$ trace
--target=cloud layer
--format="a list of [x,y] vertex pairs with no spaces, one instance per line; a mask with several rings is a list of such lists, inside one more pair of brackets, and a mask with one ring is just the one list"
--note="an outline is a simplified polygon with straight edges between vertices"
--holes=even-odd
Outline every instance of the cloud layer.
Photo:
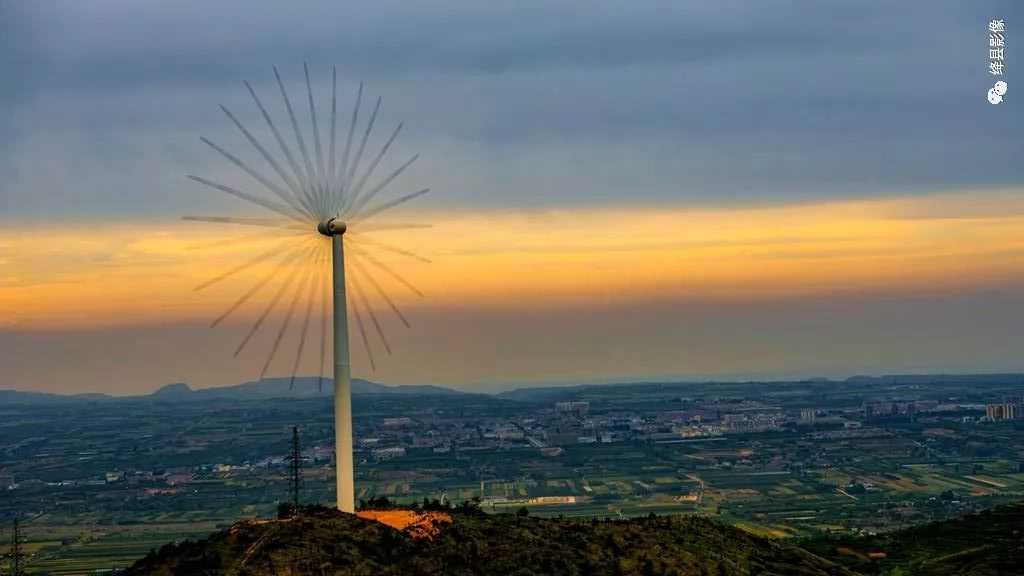
[[[176,220],[183,214],[259,214],[185,179],[192,172],[252,190],[252,183],[198,141],[204,135],[251,161],[259,157],[217,107],[226,104],[264,141],[271,140],[241,81],[249,80],[283,122],[270,65],[278,65],[299,101],[302,61],[309,61],[321,110],[326,110],[331,66],[339,67],[340,108],[348,113],[359,81],[384,100],[375,146],[399,120],[407,126],[382,170],[419,151],[423,158],[398,181],[394,194],[429,186],[435,191],[404,215],[438,223],[430,234],[397,238],[430,252],[436,264],[406,268],[431,297],[403,300],[418,329],[395,336],[398,354],[376,376],[385,380],[493,387],[507,382],[670,375],[835,374],[852,372],[1024,368],[1007,343],[1019,324],[1022,238],[1021,115],[1011,78],[1006,102],[997,107],[987,103],[987,20],[1002,16],[1011,26],[1006,56],[1010,76],[1021,59],[1012,31],[1019,9],[1014,1],[877,3],[531,1],[500,5],[471,2],[387,2],[246,3],[78,1],[0,4],[0,311],[0,386],[138,391],[178,378],[209,386],[251,376],[244,363],[229,363],[231,340],[245,323],[211,334],[202,322],[235,298],[240,285],[198,298],[191,290],[196,280],[235,263],[252,247],[229,244],[200,252],[190,247],[224,238]],[[190,373],[170,351],[203,361]]]
[[182,174],[222,164],[196,141],[201,134],[236,145],[238,153],[256,157],[216,108],[223,102],[256,127],[259,119],[240,81],[250,79],[280,115],[269,66],[276,63],[298,90],[303,59],[311,62],[323,104],[331,65],[339,66],[346,110],[359,80],[385,99],[383,122],[407,121],[400,150],[423,152],[425,162],[409,179],[431,184],[438,192],[434,205],[456,210],[507,209],[643,204],[672,205],[756,203],[1022,185],[1023,174],[1019,164],[1021,117],[1017,106],[993,107],[986,102],[986,21],[997,12],[1015,13],[1013,3],[935,3],[800,5],[787,2],[759,3],[757,9],[730,3],[528,2],[505,8],[471,3],[415,4],[389,2],[355,5],[324,2],[289,11],[272,2],[235,5],[181,2],[69,2],[7,6],[10,51],[0,63],[4,78],[18,78],[2,90],[14,113],[0,137],[7,177],[0,186],[5,218],[82,214],[110,217],[138,214],[171,215],[199,207],[229,208],[183,180]]

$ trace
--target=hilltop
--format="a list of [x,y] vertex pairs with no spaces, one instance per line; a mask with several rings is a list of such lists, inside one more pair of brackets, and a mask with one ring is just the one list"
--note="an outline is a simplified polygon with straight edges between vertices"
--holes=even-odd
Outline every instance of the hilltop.
[[919,576],[991,576],[1003,574],[1019,574],[1024,564],[1024,501],[949,520],[925,524],[900,531],[872,536],[855,537],[822,538],[804,543],[806,548],[867,575],[900,574]]
[[241,522],[202,541],[167,545],[136,563],[127,573],[135,575],[234,574],[241,575],[300,574],[416,575],[649,575],[712,576],[725,575],[850,576],[854,573],[785,542],[765,539],[699,516],[669,516],[619,520],[579,520],[540,518],[507,514],[487,516],[471,509],[451,512],[452,522],[437,523],[433,538],[397,530],[371,520],[324,509],[286,520]]
[[[485,515],[470,504],[444,513],[395,510],[361,512],[357,516],[317,507],[308,508],[300,519],[241,522],[202,541],[166,545],[129,568],[128,574],[180,575],[209,573],[257,576],[274,574],[431,575],[644,575],[711,576],[728,575],[859,576],[992,576],[1017,573],[1024,562],[1024,502],[946,521],[931,523],[887,534],[856,537],[826,537],[800,542],[766,539],[704,517],[680,515],[615,520],[542,518],[508,514]],[[394,527],[409,526],[400,531],[371,519],[375,518]]]

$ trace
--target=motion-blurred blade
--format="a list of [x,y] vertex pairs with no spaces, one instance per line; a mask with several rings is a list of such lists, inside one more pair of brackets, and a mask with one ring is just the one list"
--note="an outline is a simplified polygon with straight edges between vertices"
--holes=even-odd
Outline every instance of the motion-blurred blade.
[[368,210],[360,217],[362,221],[364,221],[380,213],[430,192],[429,187],[418,191],[378,205]]
[[350,197],[350,201],[353,205],[358,202],[358,199],[363,187],[368,179],[371,177],[374,171],[398,135],[404,125],[400,122],[380,150],[359,180],[353,187]]
[[356,233],[352,233],[354,237],[358,242],[367,244],[381,249],[390,252],[414,259],[424,263],[431,263],[432,261],[416,253],[384,243],[374,239],[369,238],[364,235]]
[[292,367],[289,385],[289,390],[293,390],[296,375],[304,349],[310,322],[313,302],[318,282],[322,276],[320,269],[322,263],[320,258],[317,258],[315,264],[315,271],[308,285],[309,288],[306,300],[306,304],[302,326],[300,330],[300,338],[295,358]]
[[282,267],[276,268],[255,284],[239,298],[223,313],[212,322],[210,327],[212,328],[218,325],[244,304],[270,282],[288,269],[293,265],[292,256],[298,255],[299,251],[298,249],[287,254],[281,261]]
[[193,291],[200,291],[243,271],[277,254],[280,254],[282,249],[295,242],[290,239],[275,244],[274,247],[256,256],[244,263],[232,269],[196,286]]
[[289,305],[284,319],[277,333],[269,355],[261,371],[259,379],[262,380],[265,376],[274,358],[282,340],[287,331],[295,311],[296,306],[305,290],[312,272],[311,271],[306,273],[302,281],[298,284],[293,297]]
[[321,314],[320,364],[320,368],[318,384],[318,392],[322,393],[322,387],[326,365],[327,322],[329,309],[328,308],[330,302],[331,278],[329,274],[325,274],[323,282],[323,290],[321,294],[322,299]]
[[243,134],[246,138],[257,150],[289,188],[292,193],[286,193],[278,187],[265,179],[257,178],[255,171],[249,172],[244,165],[237,164],[249,173],[291,206],[312,218],[314,213],[302,201],[302,197],[295,184],[287,175],[279,164],[259,142],[226,107],[222,105],[221,109]]
[[424,294],[408,281],[388,266],[365,251],[354,245],[352,247],[355,253],[386,273],[398,282],[402,284],[417,295],[423,298]]
[[[305,184],[303,190],[312,205],[317,208],[317,202],[313,194],[314,184],[315,180],[312,167],[306,146],[297,122],[296,117],[286,90],[280,76],[278,69],[274,65],[273,69],[282,97],[285,103],[287,112],[298,144],[300,153],[302,157],[305,170],[303,174]],[[323,213],[317,213],[317,217],[324,217]]]
[[290,148],[285,141],[251,85],[246,81],[244,83],[258,107],[266,123],[271,130],[289,165],[297,181],[294,183],[289,180],[289,184],[293,186],[293,190],[298,198],[301,198],[303,203],[311,213],[315,214],[315,210],[310,198],[306,192],[305,180],[301,169],[298,165]]
[[391,355],[391,349],[375,313],[370,305],[369,301],[366,296],[356,274],[352,276],[354,290],[363,307],[368,313],[378,335],[388,355]]
[[433,228],[434,224],[423,223],[384,222],[364,224],[360,222],[356,222],[348,225],[348,232],[357,231],[361,233],[365,233],[381,231],[401,230],[410,229],[422,229]]
[[268,238],[267,234],[271,234],[270,239],[289,238],[294,240],[302,236],[308,236],[308,231],[302,231],[283,229],[268,229],[265,234],[255,235],[250,233],[206,242],[200,242],[186,246],[185,250],[191,251],[242,245],[244,244],[265,243]]
[[345,177],[347,173],[350,155],[350,151],[355,128],[358,121],[360,107],[363,90],[363,84],[360,82],[356,100],[351,117],[341,164],[339,173],[337,176],[338,188],[338,192],[333,209],[338,210],[347,197],[347,193]]
[[359,302],[358,300],[352,300],[351,303],[356,317],[358,329],[366,352],[371,365],[371,370],[375,371],[375,363],[371,348],[370,347],[366,333]]
[[219,184],[204,178],[188,174],[188,178],[212,188],[224,192],[265,208],[279,214],[300,222],[305,222],[304,218],[287,206],[273,201],[257,197],[230,187],[225,185]]
[[296,275],[290,275],[282,285],[281,287],[268,304],[256,322],[235,351],[234,356],[238,356],[253,336],[259,329],[280,300],[296,279]]
[[357,171],[369,137],[371,133],[381,105],[382,99],[378,97],[365,129],[354,159],[345,178],[345,185],[347,197],[346,204],[349,205],[354,200],[352,182]]
[[327,175],[327,190],[328,214],[331,214],[336,176],[335,177],[336,167],[336,102],[337,80],[336,66],[332,66],[332,84],[331,107],[331,117],[330,136],[329,155]]
[[414,154],[412,157],[396,169],[367,193],[363,195],[355,202],[349,205],[347,211],[350,220],[366,219],[365,216],[360,217],[360,211],[382,190],[418,159],[419,154]]
[[307,89],[308,101],[314,137],[314,149],[316,156],[316,192],[320,205],[321,213],[326,215],[326,203],[324,195],[325,191],[324,180],[324,164],[318,125],[316,115],[316,109],[312,92],[308,66],[308,63],[304,62],[303,65]]
[[299,231],[308,231],[309,226],[302,226],[288,221],[268,219],[214,216],[202,216],[188,215],[182,217],[182,220],[191,221],[213,223],[223,223],[253,226],[267,227]]
[[352,260],[354,268],[360,272],[371,284],[382,298],[387,302],[389,306],[406,328],[411,327],[410,323],[402,313],[396,303],[390,297],[369,271],[364,268],[357,257]]

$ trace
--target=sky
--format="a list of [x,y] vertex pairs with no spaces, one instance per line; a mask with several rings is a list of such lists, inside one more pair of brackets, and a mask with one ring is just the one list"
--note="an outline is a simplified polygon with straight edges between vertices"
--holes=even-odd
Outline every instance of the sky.
[[[189,214],[267,217],[266,212],[185,179],[196,173],[260,194],[260,187],[198,140],[203,135],[271,173],[218,107],[227,106],[265,143],[272,141],[242,82],[249,81],[280,124],[286,119],[270,66],[278,66],[304,123],[302,62],[308,62],[321,113],[329,101],[331,66],[338,68],[339,109],[349,111],[359,84],[383,102],[371,149],[401,120],[404,129],[381,166],[390,171],[414,152],[421,156],[386,192],[393,197],[428,186],[432,193],[395,209],[394,220],[431,224],[432,228],[381,232],[379,238],[429,257],[430,264],[387,252],[379,256],[423,292],[422,298],[387,277],[381,282],[412,325],[404,328],[380,296],[370,295],[393,352],[375,351],[375,370],[352,326],[353,374],[390,384],[435,384],[486,392],[522,385],[627,380],[774,378],[915,372],[1024,371],[1019,342],[1024,321],[1024,144],[1016,84],[1018,6],[1013,2],[519,2],[503,6],[468,2],[222,3],[134,1],[0,2],[0,353],[0,388],[62,392],[144,393],[178,380],[196,387],[227,385],[258,378],[284,314],[281,306],[241,355],[232,354],[273,293],[261,293],[214,329],[209,324],[260,279],[263,265],[198,292],[196,286],[277,245],[274,234],[182,221]],[[999,106],[988,103],[988,21],[1005,20],[1007,96]],[[293,329],[267,373],[289,374],[299,337]],[[320,359],[312,350],[300,359],[300,373],[316,374]]]

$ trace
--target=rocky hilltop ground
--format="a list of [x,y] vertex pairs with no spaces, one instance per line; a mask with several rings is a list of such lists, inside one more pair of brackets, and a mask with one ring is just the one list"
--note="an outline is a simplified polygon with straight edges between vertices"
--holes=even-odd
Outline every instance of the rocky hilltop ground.
[[241,575],[273,575],[323,574],[338,575],[648,575],[667,574],[684,575],[845,576],[854,573],[788,543],[764,539],[702,517],[682,516],[619,520],[584,520],[548,519],[514,515],[486,515],[472,511],[453,511],[444,518],[434,518],[432,530],[423,530],[423,522],[413,522],[409,529],[400,530],[368,518],[319,509],[285,520],[241,522],[202,541],[167,545],[136,563],[128,574],[167,575],[234,574]]
[[955,575],[988,576],[1024,573],[1024,503],[884,535],[849,538],[828,538],[799,542],[762,538],[711,519],[695,516],[664,516],[618,520],[551,519],[509,514],[485,515],[471,505],[445,511],[426,512],[400,509],[370,510],[355,515],[314,507],[291,519],[241,522],[202,541],[166,545],[135,564],[127,573],[142,575],[437,575],[600,575],[755,576]]

